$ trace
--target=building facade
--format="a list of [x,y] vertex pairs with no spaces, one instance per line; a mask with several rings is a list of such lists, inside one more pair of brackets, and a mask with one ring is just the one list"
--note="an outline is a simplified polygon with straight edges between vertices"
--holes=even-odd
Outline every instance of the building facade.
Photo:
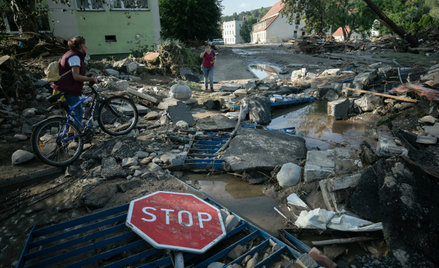
[[[344,39],[342,27],[339,27],[334,33],[332,36],[338,41],[344,41]],[[363,37],[364,36],[360,33],[358,33],[354,31],[351,34],[350,39],[362,39]],[[350,31],[350,27],[347,26],[346,25],[345,30],[347,36]]]
[[[48,20],[50,29],[56,37],[60,37],[67,40],[77,35],[83,36],[87,41],[89,55],[126,54],[138,49],[147,45],[153,49],[160,41],[160,21],[158,0],[104,0],[100,1],[92,0],[72,0],[70,6],[58,2],[47,0],[41,3],[49,8]],[[11,20],[8,20],[9,30],[13,33],[11,25]],[[3,14],[3,18],[8,18],[7,14]]]
[[223,22],[223,29],[222,37],[224,41],[224,44],[237,44],[244,43],[244,40],[241,36],[240,32],[243,22],[244,24],[245,18],[242,19],[244,20],[235,20],[227,22]]
[[282,1],[279,1],[268,11],[260,21],[256,23],[252,26],[251,41],[253,43],[277,43],[281,42],[285,40],[289,40],[306,34],[306,29],[305,24],[300,17],[296,18],[293,22],[293,24],[290,24],[287,18],[280,15],[283,5]]

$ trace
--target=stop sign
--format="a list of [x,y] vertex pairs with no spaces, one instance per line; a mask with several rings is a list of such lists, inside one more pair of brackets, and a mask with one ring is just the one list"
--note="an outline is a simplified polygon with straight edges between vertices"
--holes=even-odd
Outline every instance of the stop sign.
[[166,192],[159,191],[135,200],[131,201],[127,218],[126,225],[156,248],[170,249],[195,253],[203,253],[223,238],[226,234],[220,211],[215,207],[201,199],[191,194]]

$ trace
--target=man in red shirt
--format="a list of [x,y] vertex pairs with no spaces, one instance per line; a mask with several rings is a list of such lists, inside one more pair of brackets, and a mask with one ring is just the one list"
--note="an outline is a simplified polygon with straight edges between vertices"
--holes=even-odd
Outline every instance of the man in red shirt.
[[210,90],[213,91],[213,82],[214,68],[214,64],[216,60],[216,54],[212,49],[211,51],[211,47],[208,42],[207,44],[206,42],[205,47],[205,48],[200,55],[200,58],[204,58],[203,60],[202,67],[204,75],[204,80],[205,90],[208,90],[208,80],[210,80]]

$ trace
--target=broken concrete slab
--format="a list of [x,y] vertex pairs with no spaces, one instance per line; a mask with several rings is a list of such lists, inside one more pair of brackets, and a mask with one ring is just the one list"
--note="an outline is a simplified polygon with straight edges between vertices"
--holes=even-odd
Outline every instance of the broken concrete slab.
[[227,83],[229,84],[222,84],[221,89],[220,87],[219,91],[231,92],[234,92],[235,91],[241,87],[241,85],[232,83]]
[[376,150],[379,154],[390,155],[402,155],[408,157],[408,150],[403,147],[396,144],[395,139],[395,138],[390,136],[384,135],[380,135],[378,138],[377,148]]
[[86,159],[102,159],[107,157],[111,155],[117,159],[121,160],[125,158],[131,157],[138,151],[147,151],[142,144],[134,138],[126,137],[117,137],[112,139],[105,141],[101,144],[99,144],[90,148],[81,155],[81,158]]
[[271,102],[269,98],[265,97],[253,97],[247,99],[249,108],[249,114],[250,120],[262,125],[267,124],[271,122]]
[[436,123],[432,126],[424,126],[424,128],[425,132],[433,136],[438,138],[439,136],[439,123]]
[[178,101],[176,106],[169,106],[167,110],[171,119],[175,123],[181,120],[187,122],[189,126],[193,126],[195,123],[195,121],[190,111],[190,107],[182,102]]
[[272,170],[277,166],[290,162],[297,164],[306,157],[306,150],[305,141],[303,137],[289,135],[282,132],[257,129],[241,128],[231,142],[224,155],[224,159],[233,171],[260,170]]
[[237,122],[222,115],[215,115],[217,116],[205,117],[207,118],[198,119],[196,122],[197,127],[198,127],[204,131],[214,131],[229,130],[235,128]]
[[307,159],[304,169],[304,179],[306,182],[310,182],[322,179],[331,174],[335,172],[336,164],[334,157],[335,157],[335,153],[332,149],[327,151],[308,151],[306,159]]
[[354,101],[356,105],[360,107],[363,113],[364,112],[368,112],[373,111],[373,110],[375,106],[380,104],[381,100],[382,99],[378,96],[371,94],[365,94],[365,95],[358,99]]
[[417,140],[416,141],[417,143],[429,145],[433,145],[437,143],[437,137],[418,136]]
[[349,99],[345,98],[346,99],[341,99],[329,102],[328,101],[327,108],[328,116],[334,116],[336,120],[347,118],[348,112],[350,106],[350,102]]
[[[366,171],[368,175],[363,173],[354,193],[349,200],[354,212],[365,219],[383,223],[383,232],[388,246],[393,251],[404,249],[408,253],[412,251],[417,252],[434,262],[438,262],[439,240],[439,201],[437,194],[439,187],[434,181],[429,178],[422,168],[409,163],[403,157],[394,157],[380,160]],[[406,267],[420,267],[417,265],[409,265]],[[409,259],[410,253],[404,258]]]
[[326,179],[319,181],[319,183],[322,194],[327,210],[332,211],[341,211],[346,208],[347,205],[345,200],[344,195],[338,193],[337,191],[346,189],[350,187],[355,187],[360,179],[361,175],[360,173],[354,175],[335,178]]

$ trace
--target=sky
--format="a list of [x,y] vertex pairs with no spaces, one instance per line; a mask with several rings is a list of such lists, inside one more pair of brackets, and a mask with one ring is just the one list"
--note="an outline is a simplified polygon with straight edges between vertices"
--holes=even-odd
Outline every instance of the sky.
[[221,5],[225,8],[221,11],[223,15],[233,15],[234,11],[238,14],[243,11],[249,11],[263,7],[270,7],[280,1],[281,0],[223,0]]

